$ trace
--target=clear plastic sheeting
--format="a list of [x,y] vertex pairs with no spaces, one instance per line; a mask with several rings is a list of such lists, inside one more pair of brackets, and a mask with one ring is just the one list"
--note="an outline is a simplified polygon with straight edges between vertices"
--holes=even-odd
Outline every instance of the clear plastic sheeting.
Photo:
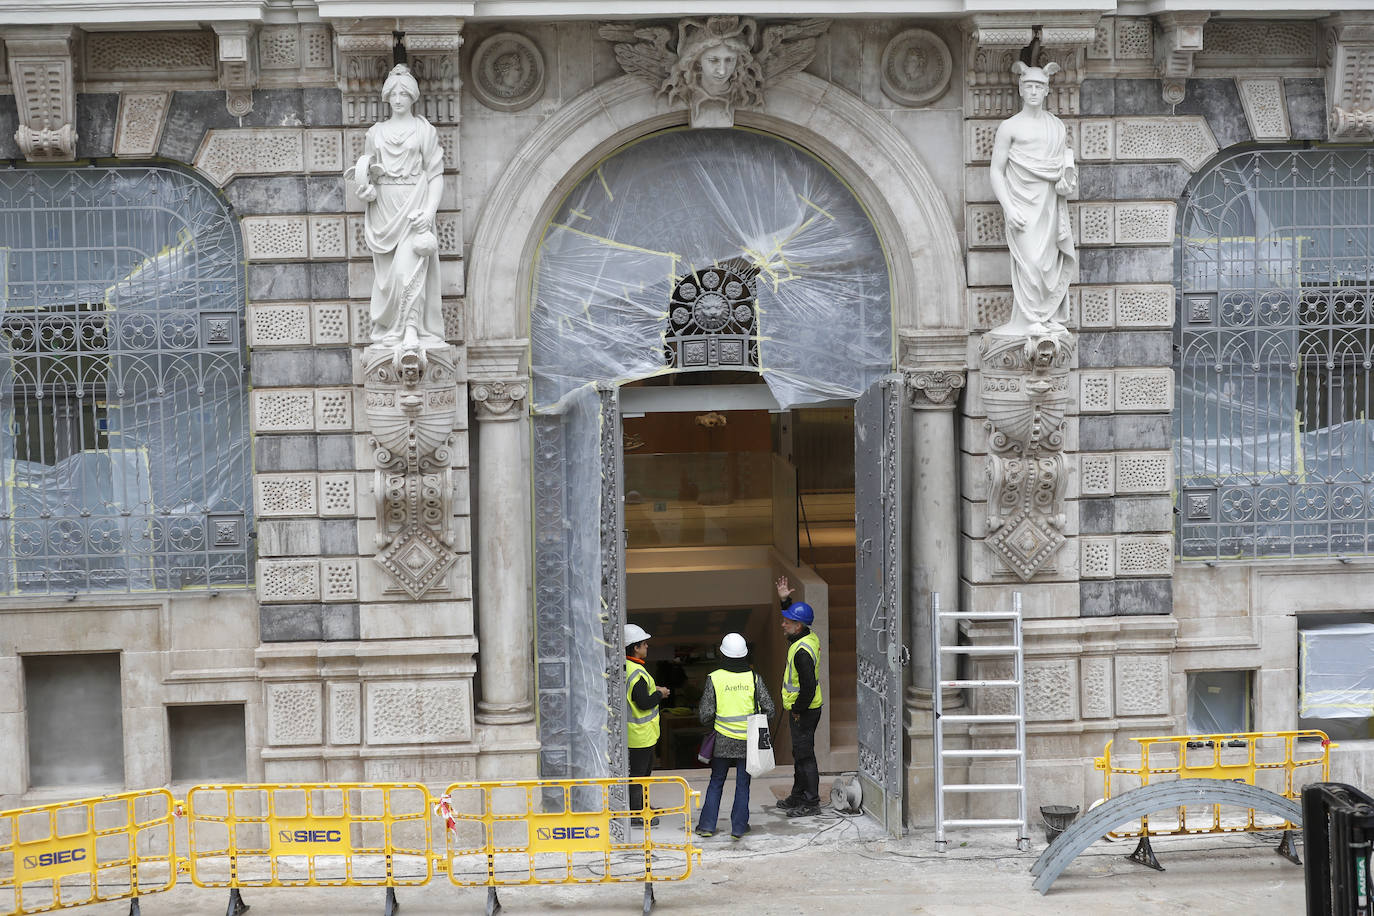
[[[607,158],[577,184],[557,212],[538,248],[531,325],[536,431],[536,595],[541,737],[545,775],[608,776],[626,740],[607,688],[607,660],[615,654],[602,626],[602,615],[620,616],[618,600],[607,604],[599,571],[617,546],[602,539],[617,534],[618,520],[603,516],[603,501],[621,488],[619,414],[603,410],[597,383],[619,383],[673,371],[664,352],[668,336],[702,332],[696,353],[738,347],[738,368],[758,370],[782,407],[857,397],[892,366],[893,358],[889,278],[884,252],[865,212],[843,182],[812,154],[777,138],[750,130],[680,130],[655,134]],[[710,289],[703,272],[717,275],[716,312],[696,307]],[[553,416],[562,416],[561,436],[550,425]],[[566,489],[559,500],[549,488],[560,484]],[[757,367],[747,359],[757,342]],[[702,284],[684,297],[684,284]]]
[[743,265],[756,279],[760,371],[780,405],[787,407],[827,400],[856,398],[893,363],[888,267],[876,232],[852,192],[821,162],[802,149],[771,136],[747,130],[682,130],[654,134],[605,160],[573,189],[555,216],[538,248],[531,329],[536,410],[550,410],[576,388],[594,381],[626,381],[665,372],[664,341],[671,322],[669,303],[676,281],[702,268],[730,263]]
[[1374,717],[1374,623],[1351,623],[1306,628],[1299,631],[1300,673],[1299,718],[1347,718],[1366,719]]
[[19,593],[165,589],[242,585],[250,581],[251,472],[242,332],[244,291],[241,247],[224,199],[191,175],[164,168],[13,170],[0,173],[0,230],[7,272],[0,312],[0,447],[5,482],[0,489],[0,592]]

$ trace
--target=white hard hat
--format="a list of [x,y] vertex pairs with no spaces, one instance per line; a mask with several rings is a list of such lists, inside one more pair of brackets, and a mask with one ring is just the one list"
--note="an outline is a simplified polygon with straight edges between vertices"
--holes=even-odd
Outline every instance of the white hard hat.
[[725,635],[720,646],[720,651],[725,657],[738,659],[746,656],[748,652],[747,642],[739,633],[730,633]]
[[626,646],[633,645],[651,638],[650,634],[636,624],[630,623],[625,626],[624,633],[624,641]]

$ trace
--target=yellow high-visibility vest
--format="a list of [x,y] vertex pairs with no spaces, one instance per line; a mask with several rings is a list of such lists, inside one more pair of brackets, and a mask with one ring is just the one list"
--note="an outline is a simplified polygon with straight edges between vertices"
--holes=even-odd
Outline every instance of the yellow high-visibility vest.
[[811,657],[816,678],[816,686],[813,698],[809,708],[819,708],[823,702],[820,681],[820,641],[814,630],[792,643],[789,647],[782,691],[783,708],[791,710],[799,694],[799,682],[795,662],[795,656],[800,651],[804,651]]
[[643,680],[651,695],[657,688],[654,680],[643,665],[626,658],[627,739],[629,748],[656,747],[660,734],[659,706],[655,706],[648,710],[641,709],[634,704],[633,695],[635,684]]
[[714,690],[716,703],[715,730],[719,735],[744,741],[747,737],[747,719],[755,710],[754,675],[753,671],[735,672],[718,669],[709,674]]

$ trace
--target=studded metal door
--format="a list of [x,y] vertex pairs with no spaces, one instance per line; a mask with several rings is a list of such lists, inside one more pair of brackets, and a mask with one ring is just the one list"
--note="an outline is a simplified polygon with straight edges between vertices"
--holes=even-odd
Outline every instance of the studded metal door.
[[857,723],[859,775],[863,791],[863,807],[894,836],[902,833],[903,754],[901,737],[902,669],[908,654],[902,643],[902,448],[903,384],[901,376],[893,375],[881,379],[856,402],[854,422],[855,435]]

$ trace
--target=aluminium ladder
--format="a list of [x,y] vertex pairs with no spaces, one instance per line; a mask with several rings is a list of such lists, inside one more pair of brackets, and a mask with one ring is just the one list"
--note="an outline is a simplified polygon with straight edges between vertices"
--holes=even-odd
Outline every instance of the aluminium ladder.
[[[946,827],[1017,827],[1019,850],[1029,849],[1026,790],[1025,721],[1021,594],[1017,591],[1012,598],[1012,610],[1007,612],[941,612],[939,593],[932,595],[933,720],[936,846],[939,852],[947,848]],[[943,714],[941,693],[944,688],[974,689],[987,688],[1010,688],[1014,696],[1013,711],[1009,714]],[[1016,779],[1015,783],[983,783],[945,784],[944,761],[950,758],[988,758],[1016,760]],[[945,819],[945,793],[1003,792],[1016,798],[1015,817]],[[944,748],[943,726],[960,723],[1014,724],[1015,747],[951,749]],[[1010,623],[1011,640],[1009,645],[941,645],[941,622],[947,620],[998,621]],[[1012,679],[959,679],[957,660],[961,656],[1009,656],[1013,661]],[[941,674],[945,655],[954,657],[954,678],[947,679]]]

